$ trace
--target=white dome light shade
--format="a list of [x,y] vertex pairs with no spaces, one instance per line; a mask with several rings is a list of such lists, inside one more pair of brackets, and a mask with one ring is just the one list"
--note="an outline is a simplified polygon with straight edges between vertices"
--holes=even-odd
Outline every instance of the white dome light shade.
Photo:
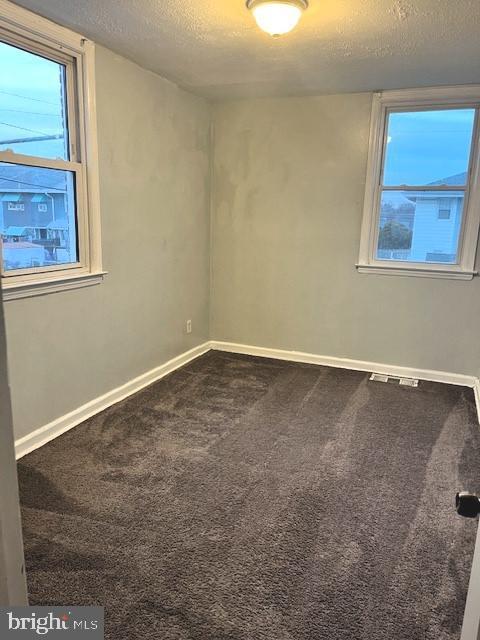
[[259,27],[264,31],[275,37],[285,34],[293,30],[298,23],[303,12],[308,6],[307,0],[248,0],[247,6],[252,12]]

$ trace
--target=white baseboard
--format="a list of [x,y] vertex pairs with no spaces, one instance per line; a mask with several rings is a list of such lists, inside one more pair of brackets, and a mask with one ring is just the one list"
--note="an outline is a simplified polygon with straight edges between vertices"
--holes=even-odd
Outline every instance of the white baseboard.
[[40,447],[89,418],[167,375],[210,350],[210,343],[206,342],[141,375],[97,398],[25,436],[15,442],[16,457],[18,459]]
[[149,371],[119,387],[95,399],[25,436],[15,442],[16,455],[18,459],[40,447],[89,418],[147,386],[212,349],[215,350],[318,365],[384,374],[471,387],[473,387],[480,421],[480,379],[466,375],[433,370],[415,369],[379,363],[326,356],[295,351],[283,350],[219,341],[208,341]]
[[210,345],[212,349],[216,350],[290,361],[313,364],[360,371],[380,373],[395,376],[421,379],[421,380],[451,384],[470,387],[474,387],[478,379],[468,375],[423,369],[417,369],[393,365],[313,354],[301,352],[266,348],[255,346],[218,341],[212,341]]

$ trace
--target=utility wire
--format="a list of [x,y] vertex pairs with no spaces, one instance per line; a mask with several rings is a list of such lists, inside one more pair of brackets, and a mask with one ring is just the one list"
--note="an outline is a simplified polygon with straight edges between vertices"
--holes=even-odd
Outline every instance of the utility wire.
[[61,114],[53,113],[45,113],[28,111],[16,109],[10,109],[0,108],[0,112],[5,112],[18,113],[31,115],[44,116],[60,118],[63,116]]
[[59,140],[64,139],[64,134],[56,134],[54,135],[46,135],[24,138],[20,138],[4,140],[0,140],[0,145],[4,145],[24,143],[41,142],[46,141]]
[[46,132],[34,129],[32,129],[11,124],[3,122],[0,121],[0,125],[1,125],[13,128],[20,130],[27,131],[31,133],[35,133],[48,136],[48,135],[52,135]]
[[20,95],[20,94],[13,93],[1,90],[0,89],[0,93],[11,96],[23,99],[32,101],[39,102],[56,106],[58,106],[58,103],[54,103],[50,101]]
[[53,190],[63,192],[67,191],[65,189],[61,189],[56,187],[43,185],[34,183],[26,182],[22,180],[12,179],[6,178],[0,175],[0,180],[4,180],[6,181],[24,185],[37,187],[40,188],[49,190]]

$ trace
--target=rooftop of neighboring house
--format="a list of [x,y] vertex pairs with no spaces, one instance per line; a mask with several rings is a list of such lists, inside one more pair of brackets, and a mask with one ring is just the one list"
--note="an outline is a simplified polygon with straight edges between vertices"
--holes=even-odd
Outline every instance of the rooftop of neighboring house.
[[[467,172],[463,172],[458,174],[452,175],[430,183],[426,186],[452,186],[452,191],[443,192],[443,198],[463,198],[464,195],[463,191],[459,192],[455,192],[455,186],[464,186],[467,182]],[[412,202],[416,202],[418,200],[427,200],[438,199],[442,193],[437,190],[433,191],[427,191],[418,189],[420,191],[411,191],[404,196]]]
[[54,193],[64,193],[66,190],[66,184],[65,175],[62,171],[48,170],[35,167],[29,167],[4,164],[0,170],[0,192],[14,192],[43,193],[47,192]]
[[438,186],[442,185],[451,186],[465,185],[467,181],[467,172],[463,172],[458,174],[452,175],[434,182],[430,182],[428,186]]

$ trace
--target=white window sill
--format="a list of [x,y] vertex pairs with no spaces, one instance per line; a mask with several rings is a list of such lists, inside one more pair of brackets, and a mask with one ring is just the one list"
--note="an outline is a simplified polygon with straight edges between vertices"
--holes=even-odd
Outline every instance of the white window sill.
[[54,278],[18,283],[18,282],[10,284],[4,280],[2,282],[2,296],[4,302],[17,299],[26,298],[44,295],[51,293],[92,286],[99,284],[103,281],[107,272],[102,271],[94,273],[85,273],[53,279]]
[[468,280],[472,280],[474,276],[479,273],[476,271],[469,271],[454,269],[438,269],[426,267],[394,267],[363,264],[357,264],[356,266],[359,273],[372,273],[382,275],[396,275],[413,277],[434,278],[447,279]]

